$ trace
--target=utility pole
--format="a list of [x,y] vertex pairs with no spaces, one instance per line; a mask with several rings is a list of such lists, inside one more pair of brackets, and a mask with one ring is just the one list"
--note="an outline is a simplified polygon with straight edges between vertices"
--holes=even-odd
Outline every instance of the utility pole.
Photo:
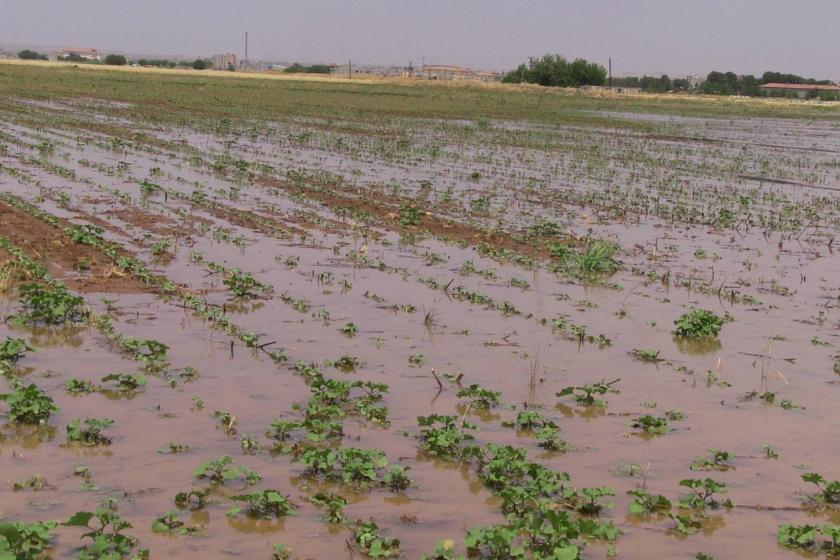
[[612,73],[611,56],[609,59],[609,83],[608,81],[609,86],[609,90],[612,91]]
[[244,61],[247,66],[248,60],[248,31],[246,31],[245,34],[245,57]]
[[352,63],[351,59],[348,59],[348,79],[351,79],[352,77]]

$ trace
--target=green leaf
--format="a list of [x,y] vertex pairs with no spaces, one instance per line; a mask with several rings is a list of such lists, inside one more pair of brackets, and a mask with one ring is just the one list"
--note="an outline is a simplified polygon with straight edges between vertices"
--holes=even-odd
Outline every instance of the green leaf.
[[78,512],[71,517],[65,522],[61,524],[65,526],[84,527],[88,527],[88,524],[93,517],[94,517],[94,513],[90,512]]

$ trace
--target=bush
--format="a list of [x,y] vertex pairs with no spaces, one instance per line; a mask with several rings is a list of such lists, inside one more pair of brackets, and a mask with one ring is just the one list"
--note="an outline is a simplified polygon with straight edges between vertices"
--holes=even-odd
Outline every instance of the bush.
[[125,56],[117,54],[109,54],[104,58],[104,63],[108,65],[122,66],[127,64],[127,60]]

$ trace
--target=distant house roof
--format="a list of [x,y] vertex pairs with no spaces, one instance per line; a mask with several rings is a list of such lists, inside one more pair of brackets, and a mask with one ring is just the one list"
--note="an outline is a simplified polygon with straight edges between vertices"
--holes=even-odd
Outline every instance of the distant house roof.
[[840,85],[829,85],[807,84],[796,84],[774,83],[760,85],[759,87],[764,89],[783,90],[795,90],[812,91],[816,90],[829,91],[840,91]]
[[463,67],[451,65],[424,65],[422,68],[423,71],[438,71],[461,72],[473,72],[472,70]]

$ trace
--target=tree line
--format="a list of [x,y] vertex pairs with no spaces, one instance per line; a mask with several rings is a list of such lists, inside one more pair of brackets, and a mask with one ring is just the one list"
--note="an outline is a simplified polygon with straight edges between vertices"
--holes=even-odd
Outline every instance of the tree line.
[[[738,75],[733,72],[724,72],[714,71],[709,73],[698,89],[701,93],[717,95],[771,96],[777,96],[796,95],[790,92],[769,91],[759,88],[763,85],[773,83],[807,85],[832,85],[831,80],[818,80],[793,74],[788,74],[770,71],[764,72],[760,78],[753,75]],[[815,90],[810,96],[815,97],[821,94]],[[827,95],[832,92],[822,92]]]
[[283,70],[284,73],[300,73],[323,74],[331,74],[331,68],[329,65],[323,64],[303,65],[296,62]]
[[[136,61],[136,65],[166,68],[174,68],[178,67],[187,68],[191,68],[199,70],[210,68],[213,64],[207,59],[198,58],[192,61],[174,61],[166,59],[140,59]],[[125,66],[130,62],[124,55],[111,53],[105,56],[101,61],[88,59],[83,57],[76,53],[69,53],[69,55],[56,57],[60,61],[89,64],[102,64],[116,66]],[[48,60],[48,56],[30,49],[26,49],[18,52],[18,58],[24,60]]]

